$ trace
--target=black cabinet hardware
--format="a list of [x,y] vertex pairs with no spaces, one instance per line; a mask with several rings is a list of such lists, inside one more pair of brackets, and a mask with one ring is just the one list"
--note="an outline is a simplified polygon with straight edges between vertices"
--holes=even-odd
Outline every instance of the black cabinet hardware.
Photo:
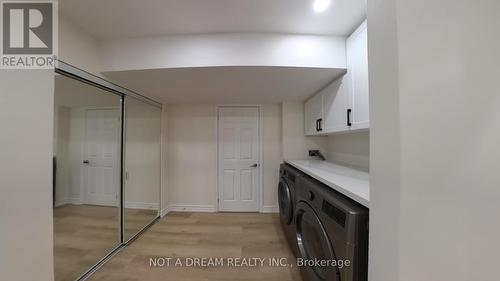
[[351,114],[352,110],[351,109],[347,109],[347,126],[350,126],[348,127],[352,126],[351,119]]

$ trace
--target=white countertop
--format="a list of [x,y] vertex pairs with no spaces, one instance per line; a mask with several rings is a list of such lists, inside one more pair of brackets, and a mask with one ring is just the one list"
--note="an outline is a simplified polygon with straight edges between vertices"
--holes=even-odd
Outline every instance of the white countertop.
[[369,208],[369,174],[366,172],[358,170],[330,162],[318,160],[287,160],[286,162],[310,176],[325,184],[355,201]]

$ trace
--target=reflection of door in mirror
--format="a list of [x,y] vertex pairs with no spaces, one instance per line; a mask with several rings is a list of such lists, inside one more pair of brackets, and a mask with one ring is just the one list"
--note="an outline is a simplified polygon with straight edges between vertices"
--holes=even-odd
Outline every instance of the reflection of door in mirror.
[[127,241],[135,235],[142,229],[158,217],[159,212],[160,168],[160,131],[161,109],[152,105],[130,97],[126,97],[125,102],[125,132],[124,145],[125,151],[124,164],[125,170],[124,193],[124,240]]
[[84,153],[84,169],[83,188],[82,192],[85,204],[111,206],[118,206],[119,176],[119,151],[120,153],[119,140],[120,136],[119,131],[120,122],[118,109],[88,109],[86,112],[86,117]]
[[87,271],[114,249],[120,245],[119,197],[120,175],[120,150],[121,146],[120,133],[121,128],[120,115],[121,97],[93,86],[62,75],[55,76],[54,148],[55,165],[54,208],[54,251],[55,281],[75,280]]

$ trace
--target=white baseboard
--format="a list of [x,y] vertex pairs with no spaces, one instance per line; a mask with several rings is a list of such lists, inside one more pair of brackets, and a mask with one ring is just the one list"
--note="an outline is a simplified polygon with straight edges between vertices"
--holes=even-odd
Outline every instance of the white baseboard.
[[69,204],[76,205],[80,205],[82,204],[80,200],[80,198],[64,198],[64,199],[57,201],[56,200],[55,207],[58,207]]
[[73,204],[78,205],[82,204],[82,203],[79,197],[74,197],[76,198],[66,198],[66,200],[64,200],[68,203],[66,204]]
[[125,202],[125,208],[130,209],[135,209],[150,210],[150,209],[154,210],[158,210],[159,205],[158,203],[154,203],[136,202]]
[[261,213],[262,212],[263,213],[279,213],[279,206],[264,206],[263,205]]
[[172,211],[177,212],[216,212],[216,207],[212,205],[203,205],[183,204],[173,204],[162,210],[162,213],[165,212],[165,214]]

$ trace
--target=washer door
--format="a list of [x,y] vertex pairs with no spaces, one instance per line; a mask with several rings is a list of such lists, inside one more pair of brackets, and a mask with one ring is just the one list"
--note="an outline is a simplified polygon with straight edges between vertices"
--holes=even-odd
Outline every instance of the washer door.
[[[300,201],[297,205],[296,217],[297,240],[300,258],[311,261],[332,260],[336,260],[335,253],[324,227],[317,215],[310,205],[303,201]],[[308,276],[310,280],[317,280],[340,281],[340,273],[337,267],[333,266],[321,266],[316,264],[302,268]]]
[[285,180],[280,180],[278,188],[278,196],[280,215],[281,220],[287,224],[290,224],[293,218],[293,198],[292,193],[289,186],[286,182]]

